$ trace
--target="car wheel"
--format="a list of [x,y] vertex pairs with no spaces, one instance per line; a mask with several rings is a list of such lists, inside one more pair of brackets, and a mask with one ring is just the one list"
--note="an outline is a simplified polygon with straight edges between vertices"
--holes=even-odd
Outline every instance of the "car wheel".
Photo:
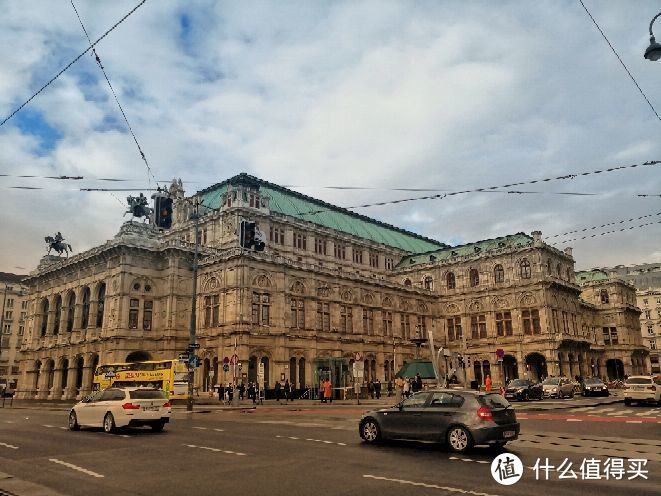
[[108,412],[105,416],[104,418],[103,425],[104,432],[109,433],[113,433],[115,430],[115,422],[112,413]]
[[631,401],[632,400],[624,398],[626,399],[624,399],[624,403],[626,406],[630,406],[631,405]]
[[162,421],[158,421],[151,424],[151,427],[154,432],[161,432],[164,428],[165,424],[166,423]]
[[462,453],[468,450],[472,447],[472,439],[469,432],[464,428],[460,426],[454,426],[449,429],[447,435],[447,444],[451,451],[459,453]]
[[563,399],[564,397],[563,393],[561,392],[563,391],[559,391],[557,396],[559,400],[560,399]]
[[570,400],[571,399],[573,398],[575,393],[574,394],[574,390],[572,390],[569,396]]
[[369,418],[364,421],[361,425],[360,432],[361,437],[368,443],[374,443],[378,442],[381,438],[381,434],[380,429],[378,425],[374,419]]
[[80,426],[77,421],[77,417],[76,412],[72,410],[69,415],[68,424],[69,429],[73,431],[76,431],[80,429]]
[[528,392],[523,392],[522,397],[522,401],[526,401],[526,403],[529,399],[529,395]]

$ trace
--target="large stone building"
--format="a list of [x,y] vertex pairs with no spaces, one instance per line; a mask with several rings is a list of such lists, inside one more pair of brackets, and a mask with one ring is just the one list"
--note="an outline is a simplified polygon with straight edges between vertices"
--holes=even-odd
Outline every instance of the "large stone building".
[[[198,388],[230,379],[222,370],[222,358],[238,354],[246,380],[255,380],[259,362],[264,365],[267,386],[288,378],[299,390],[316,384],[320,374],[331,377],[337,388],[351,386],[353,358],[360,352],[366,378],[392,379],[398,367],[415,356],[415,346],[410,339],[433,332],[436,341],[452,350],[455,367],[459,353],[471,360],[467,378],[480,381],[490,372],[496,382],[530,373],[537,377],[551,374],[620,376],[645,371],[649,366],[637,325],[638,313],[632,286],[610,278],[577,284],[571,250],[562,252],[543,243],[540,233],[511,235],[455,248],[243,174],[198,192],[201,201],[198,238],[201,249],[198,272],[196,332],[203,364],[195,377]],[[180,182],[174,182],[169,191],[174,200],[174,222],[168,232],[135,222],[124,224],[113,241],[67,259],[46,256],[25,281],[30,289],[29,335],[24,345],[21,366],[21,397],[72,398],[86,393],[91,387],[92,372],[98,363],[174,358],[187,347],[191,314],[192,268],[195,234],[191,198],[185,198]],[[265,252],[241,249],[237,234],[241,220],[255,221],[267,239]],[[594,292],[602,288],[612,295],[607,303],[594,300]]]
[[0,393],[5,390],[12,391],[16,389],[19,376],[19,353],[24,334],[27,315],[28,295],[27,289],[21,282],[26,276],[9,273],[0,273],[0,288],[2,303],[2,307],[0,315]]

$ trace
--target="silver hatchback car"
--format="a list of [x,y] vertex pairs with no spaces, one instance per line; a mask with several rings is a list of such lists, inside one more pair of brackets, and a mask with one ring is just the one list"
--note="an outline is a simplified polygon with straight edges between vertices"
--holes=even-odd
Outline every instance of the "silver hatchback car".
[[562,376],[560,377],[549,377],[542,382],[543,392],[543,397],[556,397],[560,399],[567,397],[573,398],[575,391],[573,382],[567,377]]

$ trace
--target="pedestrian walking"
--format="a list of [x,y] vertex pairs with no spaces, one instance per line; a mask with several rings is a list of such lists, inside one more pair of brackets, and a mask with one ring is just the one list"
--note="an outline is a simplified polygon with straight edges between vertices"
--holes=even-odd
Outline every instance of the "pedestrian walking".
[[239,396],[240,400],[243,400],[245,395],[245,386],[243,382],[242,381],[238,388],[239,390]]
[[392,395],[393,389],[393,384],[391,380],[389,380],[387,384],[387,397],[389,397]]
[[489,373],[486,375],[485,384],[485,390],[488,392],[490,392],[492,387],[492,381]]
[[285,382],[284,387],[284,394],[285,402],[287,402],[289,401],[290,393],[290,384],[288,378]]
[[381,393],[381,383],[378,377],[374,384],[375,390],[375,394],[377,399],[380,399]]
[[330,379],[327,379],[324,385],[324,397],[326,401],[332,404],[332,385]]
[[219,402],[224,403],[225,397],[225,388],[223,384],[220,384],[218,387],[218,394]]
[[410,395],[411,384],[408,377],[406,377],[404,378],[403,387],[403,394],[405,398],[408,398]]
[[371,379],[368,383],[368,396],[372,399],[374,399],[374,383]]
[[422,387],[423,385],[421,377],[419,373],[416,373],[415,379],[416,387],[416,392],[422,390]]
[[231,403],[233,399],[234,393],[234,389],[232,384],[228,383],[227,386],[228,402]]
[[279,381],[276,381],[275,386],[275,391],[276,401],[278,402],[280,401],[281,393],[281,389],[282,387]]

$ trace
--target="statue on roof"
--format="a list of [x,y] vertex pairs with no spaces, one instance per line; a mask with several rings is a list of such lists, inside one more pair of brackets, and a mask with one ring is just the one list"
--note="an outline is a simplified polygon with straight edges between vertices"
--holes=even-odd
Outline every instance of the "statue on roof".
[[72,248],[70,244],[64,243],[64,238],[59,231],[53,236],[46,236],[44,239],[48,246],[47,256],[50,254],[51,250],[55,250],[59,256],[63,251],[67,257]]
[[132,213],[132,218],[135,217],[139,218],[144,216],[144,222],[148,222],[151,215],[153,211],[153,209],[149,207],[147,198],[141,192],[140,195],[136,197],[132,196],[128,196],[127,201],[130,208],[125,212],[124,216],[129,213]]

